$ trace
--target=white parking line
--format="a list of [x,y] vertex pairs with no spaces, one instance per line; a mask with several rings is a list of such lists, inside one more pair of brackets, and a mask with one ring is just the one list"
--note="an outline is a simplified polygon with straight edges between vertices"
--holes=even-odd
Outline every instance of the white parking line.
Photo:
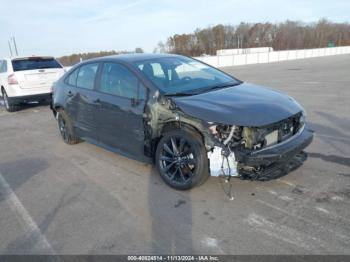
[[28,241],[36,241],[36,243],[32,245],[35,247],[35,250],[40,250],[41,253],[48,254],[56,254],[46,238],[42,233],[38,226],[28,212],[24,207],[14,192],[4,178],[0,172],[0,190],[4,196],[6,202],[10,207],[17,215],[25,231],[25,235],[31,236]]

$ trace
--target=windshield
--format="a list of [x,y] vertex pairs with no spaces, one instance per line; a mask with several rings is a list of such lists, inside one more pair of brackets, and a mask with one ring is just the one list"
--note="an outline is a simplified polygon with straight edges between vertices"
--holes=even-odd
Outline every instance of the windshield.
[[30,58],[26,59],[17,59],[12,61],[13,69],[15,72],[18,71],[30,70],[43,69],[58,68],[62,68],[62,66],[53,58]]
[[185,57],[162,57],[164,58],[147,59],[149,60],[138,61],[134,63],[141,72],[162,91],[169,95],[176,94],[194,94],[209,90],[213,88],[236,85],[241,83],[240,81],[212,67],[206,65],[196,60]]

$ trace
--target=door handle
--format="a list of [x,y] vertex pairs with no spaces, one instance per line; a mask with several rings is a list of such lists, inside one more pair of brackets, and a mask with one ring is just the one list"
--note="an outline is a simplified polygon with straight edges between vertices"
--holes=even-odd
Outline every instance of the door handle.
[[70,91],[68,91],[67,95],[69,96],[67,97],[72,97],[74,94]]
[[94,102],[92,103],[99,104],[101,103],[100,99],[96,99],[92,101]]

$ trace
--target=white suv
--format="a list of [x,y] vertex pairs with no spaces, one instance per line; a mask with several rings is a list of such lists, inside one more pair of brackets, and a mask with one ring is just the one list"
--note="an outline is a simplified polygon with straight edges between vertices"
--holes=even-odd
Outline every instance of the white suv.
[[19,57],[0,60],[0,89],[7,111],[12,112],[18,110],[21,104],[35,101],[39,102],[44,101],[49,101],[51,98],[51,89],[53,82],[60,78],[64,73],[65,71],[60,63],[52,57],[41,57],[33,56],[31,57]]

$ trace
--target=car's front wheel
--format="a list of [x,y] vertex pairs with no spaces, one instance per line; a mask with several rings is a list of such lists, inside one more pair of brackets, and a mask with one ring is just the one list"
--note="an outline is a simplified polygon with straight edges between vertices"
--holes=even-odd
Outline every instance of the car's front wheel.
[[20,108],[20,106],[16,104],[11,103],[5,90],[3,88],[2,93],[2,95],[4,102],[5,107],[8,112],[14,112],[19,110]]
[[170,186],[179,190],[185,190],[201,184],[205,182],[209,176],[208,161],[205,147],[200,136],[192,131],[178,130],[174,130],[164,134],[164,135],[160,140],[157,146],[156,155],[156,165],[163,180]]
[[71,120],[69,116],[62,110],[61,110],[57,112],[58,116],[57,117],[58,125],[61,136],[65,143],[72,145],[80,142],[80,138],[75,135],[73,125]]

